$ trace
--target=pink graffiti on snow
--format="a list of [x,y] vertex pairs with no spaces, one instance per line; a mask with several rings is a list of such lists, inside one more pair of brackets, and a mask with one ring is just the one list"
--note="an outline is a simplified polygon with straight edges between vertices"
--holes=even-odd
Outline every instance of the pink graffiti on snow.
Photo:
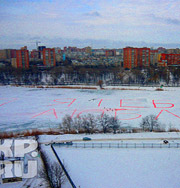
[[[142,106],[123,106],[123,103],[127,104],[128,103],[128,101],[133,101],[134,99],[122,99],[120,100],[120,107],[124,107],[124,108],[147,108],[147,107],[142,107]],[[124,101],[124,102],[123,102]],[[126,102],[127,101],[127,102]]]
[[71,117],[72,119],[73,117],[77,111],[77,109],[75,109],[72,114]]
[[143,116],[141,114],[131,113],[119,113],[122,114],[131,114],[136,115],[138,116],[126,119],[118,118],[120,120],[132,120],[137,119]]
[[111,99],[100,99],[100,102],[98,103],[98,107],[100,107],[102,102],[102,101],[107,100],[113,100]]
[[[102,118],[105,113],[113,112],[112,113],[114,114],[114,118],[117,118],[117,112],[119,115],[123,114],[127,115],[129,114],[130,116],[130,118],[124,118],[126,119],[118,118],[121,120],[133,120],[142,117],[142,115],[137,112],[138,110],[139,112],[140,108],[148,108],[142,105],[136,106],[132,105],[134,101],[136,105],[137,101],[136,99],[135,99],[121,99],[120,102],[120,108],[116,109],[117,108],[106,108],[90,109],[86,109],[79,112],[78,113],[78,109],[73,109],[73,111],[67,113],[71,116],[72,119],[74,116],[79,117],[83,114],[92,113],[100,113]],[[172,115],[178,118],[180,118],[180,116],[177,115],[165,109],[169,108],[173,108],[175,104],[171,103],[166,103],[164,102],[162,103],[156,100],[152,100],[153,107],[158,109],[159,107],[161,110],[155,119],[158,119],[163,112],[163,111],[167,112]],[[47,106],[51,106],[63,104],[67,104],[66,107],[70,107],[76,100],[75,98],[67,98],[63,99],[58,99],[52,100],[56,103]],[[33,116],[32,118],[35,118],[42,115],[53,115],[57,120],[58,118],[58,116],[55,108],[53,108],[45,111]],[[98,107],[100,107],[101,106],[103,101],[106,100],[113,100],[111,99],[99,99]],[[1,106],[3,105],[11,102],[16,100],[18,99],[12,99],[0,105]],[[135,111],[135,113],[129,113],[129,110],[130,111]],[[5,100],[5,98],[1,99],[0,97],[0,100]],[[64,113],[64,111],[60,112],[57,113]]]
[[105,110],[106,109],[86,109],[88,110],[84,110],[79,113],[78,113],[76,117],[79,118],[81,114],[85,113],[96,112],[101,112],[102,113],[101,117],[103,117]]
[[[174,104],[172,103],[158,103],[156,102],[155,104],[155,100],[152,100],[152,101],[154,108],[173,108],[174,106]],[[157,107],[157,104],[166,104],[171,106],[165,107]]]
[[[61,104],[65,104],[69,103],[68,107],[69,107],[77,100],[73,98],[66,98],[64,99],[58,99],[52,100],[56,103],[55,104],[47,105],[48,106],[52,106]],[[69,102],[65,101],[61,101],[64,100],[71,100]]]
[[[136,111],[138,110],[132,109],[115,109],[115,117],[113,118],[116,118],[117,116],[117,112],[120,111],[133,111],[131,110]],[[137,119],[143,116],[140,114],[139,113],[137,117],[126,119],[120,119],[123,120],[130,120]],[[119,113],[122,114],[136,114],[138,113]],[[120,118],[118,118],[118,119],[119,119]]]
[[13,102],[17,100],[17,98],[0,98],[0,100],[3,100],[8,101],[1,104],[0,105],[1,106],[2,106],[9,103]]
[[160,112],[155,119],[157,120],[162,113],[164,111],[168,112],[169,113],[178,118],[180,118],[180,116],[177,115],[167,110],[162,110]]
[[[88,113],[101,113],[101,117],[103,117],[105,113],[110,111],[114,112],[114,118],[118,117],[117,116],[117,112],[120,111],[138,111],[134,109],[117,109],[113,108],[115,109],[108,108],[110,109],[90,109],[84,110],[78,113],[76,117],[81,117],[79,116],[83,114],[83,113],[87,114]],[[140,118],[142,116],[141,114],[133,113],[123,113],[126,114],[136,114],[137,116],[132,118],[126,119],[120,119],[123,120],[131,120]]]
[[47,115],[51,113],[55,116],[56,119],[58,119],[58,117],[55,109],[54,108],[49,110],[48,110],[40,113],[32,117],[33,118],[38,117],[36,116],[40,116],[46,114]]

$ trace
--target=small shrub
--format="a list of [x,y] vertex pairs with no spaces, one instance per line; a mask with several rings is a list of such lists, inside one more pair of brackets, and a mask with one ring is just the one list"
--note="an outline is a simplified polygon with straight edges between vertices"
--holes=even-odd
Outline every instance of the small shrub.
[[80,129],[79,132],[79,134],[84,134],[85,132],[85,130],[84,129]]
[[68,134],[76,134],[78,133],[74,130],[72,130],[68,132],[70,133]]
[[155,92],[156,91],[164,91],[164,89],[160,88],[156,88]]
[[166,130],[162,128],[158,129],[153,131],[154,132],[166,132]]
[[139,133],[144,131],[140,128],[133,128],[132,131],[132,133]]
[[176,128],[170,128],[169,127],[168,132],[180,132],[180,130]]

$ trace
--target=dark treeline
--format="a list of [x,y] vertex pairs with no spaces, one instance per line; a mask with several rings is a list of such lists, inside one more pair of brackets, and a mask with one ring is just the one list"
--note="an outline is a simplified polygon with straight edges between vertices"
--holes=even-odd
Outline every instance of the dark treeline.
[[47,68],[39,69],[36,67],[32,67],[28,69],[17,69],[10,66],[0,68],[0,84],[7,85],[7,84],[28,85],[68,85],[66,84],[72,85],[81,84],[96,85],[100,80],[106,85],[120,85],[124,84],[131,85],[142,85],[140,86],[152,85],[156,86],[160,85],[179,86],[180,74],[180,69],[177,67],[156,67],[140,68],[136,68],[129,70],[121,68],[123,67],[97,66],[79,66],[68,65],[64,66],[59,66],[51,68]]

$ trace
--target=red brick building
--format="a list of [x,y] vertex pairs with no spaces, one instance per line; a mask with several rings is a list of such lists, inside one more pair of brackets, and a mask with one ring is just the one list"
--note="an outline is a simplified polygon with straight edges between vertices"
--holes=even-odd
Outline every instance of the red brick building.
[[39,51],[37,50],[32,50],[30,54],[30,58],[34,59],[38,59],[39,57]]
[[159,60],[159,64],[163,66],[180,65],[180,54],[168,54],[162,53],[160,56]]
[[43,51],[43,62],[44,66],[50,67],[55,66],[56,66],[55,53],[55,49],[53,48],[44,48]]
[[130,69],[136,67],[150,66],[150,48],[137,48],[127,47],[123,49],[124,64],[124,68],[128,68]]
[[159,54],[158,50],[151,50],[150,53],[150,61],[151,65],[153,65],[157,66],[158,62],[158,54]]
[[111,56],[116,56],[116,50],[107,50],[105,51],[106,57]]
[[16,67],[19,68],[29,68],[29,51],[27,49],[23,48],[19,49],[21,50],[16,50]]
[[11,58],[16,58],[16,49],[11,49],[11,53],[10,51],[11,55]]
[[124,66],[124,68],[128,68],[130,69],[138,66],[138,50],[137,48],[127,47],[123,49]]
[[138,48],[138,66],[143,67],[149,67],[150,65],[150,48]]

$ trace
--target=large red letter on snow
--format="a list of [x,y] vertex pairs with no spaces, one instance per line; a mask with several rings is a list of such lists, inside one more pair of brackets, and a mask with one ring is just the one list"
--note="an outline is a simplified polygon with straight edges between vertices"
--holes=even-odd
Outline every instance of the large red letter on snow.
[[[152,101],[154,108],[173,108],[174,106],[174,104],[170,103],[157,103],[156,101],[156,104],[154,100],[152,100]],[[166,104],[171,106],[163,107],[157,107],[157,104]]]
[[[125,101],[126,100],[126,101],[133,101],[133,99],[124,99],[122,100],[122,99],[120,100],[120,107],[124,107],[124,108],[147,108],[147,107],[142,107],[142,106],[124,106],[122,104],[123,103],[123,100]],[[127,102],[124,102],[124,103],[127,103]],[[136,101],[135,101],[136,102]]]
[[[130,114],[131,115],[132,114],[136,116],[134,117],[133,117],[125,119],[117,118],[120,120],[132,120],[137,119],[143,116],[141,114],[133,113],[119,113],[122,114]],[[128,111],[132,109],[115,109],[115,119],[117,116],[117,112],[120,111]],[[136,111],[136,110],[135,109],[135,111]]]
[[180,118],[180,116],[177,115],[167,110],[162,110],[160,112],[155,119],[157,120],[162,113],[164,111],[168,112],[169,113],[178,118]]
[[53,114],[57,120],[58,118],[56,112],[56,111],[53,107],[53,109],[48,110],[34,116],[31,118],[34,118],[41,115],[46,114],[46,115],[52,113],[53,113]]
[[[56,99],[52,101],[56,102],[56,104],[46,105],[48,106],[52,106],[62,104],[68,104],[68,108],[69,107],[77,100],[73,98],[67,98],[63,99]],[[65,100],[65,101],[64,102],[64,100]]]

